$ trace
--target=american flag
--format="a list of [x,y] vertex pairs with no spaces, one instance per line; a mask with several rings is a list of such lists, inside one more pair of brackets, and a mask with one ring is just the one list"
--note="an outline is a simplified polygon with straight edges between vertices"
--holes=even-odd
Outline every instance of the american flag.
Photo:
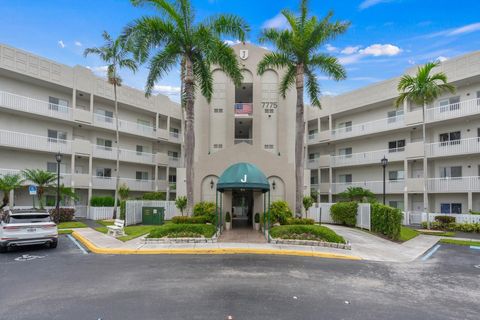
[[253,108],[252,103],[236,103],[234,106],[235,114],[252,114]]

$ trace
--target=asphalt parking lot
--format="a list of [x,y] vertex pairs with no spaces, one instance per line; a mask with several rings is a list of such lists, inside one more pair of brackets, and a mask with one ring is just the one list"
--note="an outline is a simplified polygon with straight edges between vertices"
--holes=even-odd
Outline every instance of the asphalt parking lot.
[[86,254],[69,239],[62,236],[57,249],[29,248],[0,255],[0,283],[1,319],[226,319],[230,316],[234,319],[470,319],[477,319],[480,312],[479,292],[480,276],[480,250],[448,245],[443,245],[425,260],[419,259],[413,263],[395,264],[302,257],[250,255],[136,255],[126,256]]

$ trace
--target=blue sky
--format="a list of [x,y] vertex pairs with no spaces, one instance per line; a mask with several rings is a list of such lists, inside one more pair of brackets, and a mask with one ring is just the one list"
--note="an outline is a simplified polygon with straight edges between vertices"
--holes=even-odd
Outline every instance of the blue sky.
[[[458,0],[454,2],[441,0],[310,0],[311,13],[322,16],[332,9],[337,19],[351,21],[351,26],[347,32],[321,49],[337,56],[347,69],[349,79],[339,82],[332,81],[319,74],[323,94],[339,94],[401,74],[410,66],[432,60],[450,58],[480,49],[480,0]],[[102,44],[101,34],[104,29],[117,36],[125,25],[141,15],[154,14],[149,8],[134,8],[128,0],[0,0],[0,42],[29,51],[72,66],[77,64],[87,66],[101,76],[104,69],[102,63],[93,57],[84,58],[82,54],[85,48]],[[249,0],[192,0],[197,12],[197,18],[201,19],[215,13],[233,13],[243,16],[250,24],[252,31],[249,36],[249,41],[256,42],[259,31],[266,26],[283,27],[284,21],[277,15],[283,7],[296,10],[299,1],[283,0],[271,1]],[[169,95],[174,100],[178,100],[179,70],[174,70],[158,83],[158,91]],[[144,66],[135,74],[123,72],[124,83],[137,88],[143,88],[148,70]]]

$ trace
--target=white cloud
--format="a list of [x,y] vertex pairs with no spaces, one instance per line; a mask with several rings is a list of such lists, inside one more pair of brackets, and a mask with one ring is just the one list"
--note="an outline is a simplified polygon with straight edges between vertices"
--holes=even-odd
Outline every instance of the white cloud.
[[322,95],[325,96],[336,96],[339,94],[336,92],[330,91],[326,90],[328,91],[322,91]]
[[365,0],[359,5],[359,9],[362,10],[366,9],[381,3],[384,3],[392,1],[393,0]]
[[77,40],[77,41],[74,42],[75,46],[81,47],[82,45],[82,43],[81,42]]
[[65,42],[64,44],[63,40],[60,40],[56,43],[58,43],[59,47],[64,48],[66,47]]
[[444,56],[440,56],[435,60],[442,62],[446,61],[447,59],[448,61],[448,58]]
[[364,48],[366,49],[359,50],[359,53],[365,55],[371,55],[376,57],[379,56],[393,56],[397,55],[401,52],[400,48],[394,45],[388,44],[374,44]]
[[94,67],[86,66],[86,68],[90,69],[93,73],[97,75],[97,76],[106,77],[108,66],[106,65],[102,66],[98,66]]
[[181,88],[176,86],[162,85],[155,85],[153,90],[154,92],[166,95],[179,95],[180,93]]
[[237,40],[230,40],[226,39],[228,40],[224,40],[224,44],[225,43],[230,46],[231,46],[241,43],[241,41]]
[[360,48],[360,46],[348,46],[344,48],[341,52],[343,54],[349,55],[357,52]]
[[451,36],[469,33],[473,32],[478,31],[480,30],[480,23],[472,23],[474,24],[465,25],[465,26],[454,29],[447,33],[447,36]]
[[408,59],[408,63],[411,65],[414,65],[416,62],[412,59]]
[[347,65],[355,63],[359,61],[362,57],[362,55],[360,54],[352,54],[354,55],[342,56],[344,57],[339,57],[338,60],[342,65]]
[[338,50],[338,48],[333,46],[330,44],[326,44],[325,46],[327,51],[332,52],[337,52]]
[[263,23],[262,28],[270,28],[287,29],[288,27],[288,23],[285,17],[281,14],[277,14],[276,16],[268,20]]

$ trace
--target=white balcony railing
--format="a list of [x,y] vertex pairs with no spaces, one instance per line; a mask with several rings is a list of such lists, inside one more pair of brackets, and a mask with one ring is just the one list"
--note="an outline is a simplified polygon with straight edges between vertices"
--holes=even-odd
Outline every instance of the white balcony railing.
[[[133,191],[155,191],[155,180],[149,180],[126,178],[122,178],[121,176],[120,181],[120,185],[124,183]],[[93,188],[106,189],[115,189],[115,185],[116,179],[115,177],[109,177],[93,176],[92,179]]]
[[430,192],[439,192],[444,193],[451,192],[459,192],[480,191],[480,176],[469,176],[467,177],[460,177],[438,178],[431,178],[427,179],[427,190]]
[[389,161],[402,161],[405,157],[405,148],[404,147],[400,148],[397,148],[380,150],[342,155],[331,156],[331,164],[336,167],[341,166],[360,165],[374,163],[380,163],[381,159],[385,156]]
[[[367,189],[376,194],[383,194],[383,181],[364,181],[362,182],[358,182],[336,183],[332,183],[332,193],[340,193],[344,191],[349,187],[361,187]],[[386,193],[403,193],[405,188],[405,180],[386,180]]]
[[[144,152],[140,152],[132,150],[124,149],[120,149],[119,157],[120,161],[129,162],[150,164],[154,164],[156,159],[155,154]],[[93,148],[93,157],[108,159],[112,160],[116,160],[116,155],[117,149],[114,147],[110,147],[99,145],[95,145]]]
[[17,132],[12,131],[0,130],[0,146],[6,146],[14,148],[18,148],[56,153],[59,152],[63,154],[70,154],[72,146],[72,140],[67,140],[59,139]]
[[180,133],[174,132],[169,132],[169,136],[171,141],[177,142],[181,142],[181,137]]
[[174,167],[180,167],[181,165],[181,161],[180,157],[175,157],[169,156],[169,166]]
[[467,100],[443,106],[440,106],[432,108],[427,108],[426,113],[426,121],[429,122],[461,117],[478,114],[480,113],[480,97],[475,99]]
[[252,145],[253,143],[253,139],[234,139],[234,144],[246,143]]
[[[119,119],[119,131],[124,132],[130,133],[132,134],[145,136],[154,138],[156,134],[154,127],[141,124],[127,120]],[[104,115],[100,114],[94,114],[94,124],[97,126],[113,130],[116,130],[116,121],[114,117],[108,117]]]
[[44,101],[27,97],[7,92],[0,91],[0,107],[8,108],[8,109],[31,113],[45,116],[67,120],[72,120],[73,116],[72,108],[67,106],[49,103],[48,101]]
[[381,119],[363,123],[353,125],[335,129],[331,131],[333,139],[338,139],[351,137],[361,135],[384,131],[404,127],[404,115],[398,115],[398,116]]
[[308,158],[307,163],[306,165],[307,169],[318,169],[320,165],[320,159],[319,157],[315,157],[317,158],[309,159]]
[[452,155],[465,154],[480,153],[480,138],[472,138],[439,142],[427,144],[427,154],[429,157],[440,156],[447,156]]

